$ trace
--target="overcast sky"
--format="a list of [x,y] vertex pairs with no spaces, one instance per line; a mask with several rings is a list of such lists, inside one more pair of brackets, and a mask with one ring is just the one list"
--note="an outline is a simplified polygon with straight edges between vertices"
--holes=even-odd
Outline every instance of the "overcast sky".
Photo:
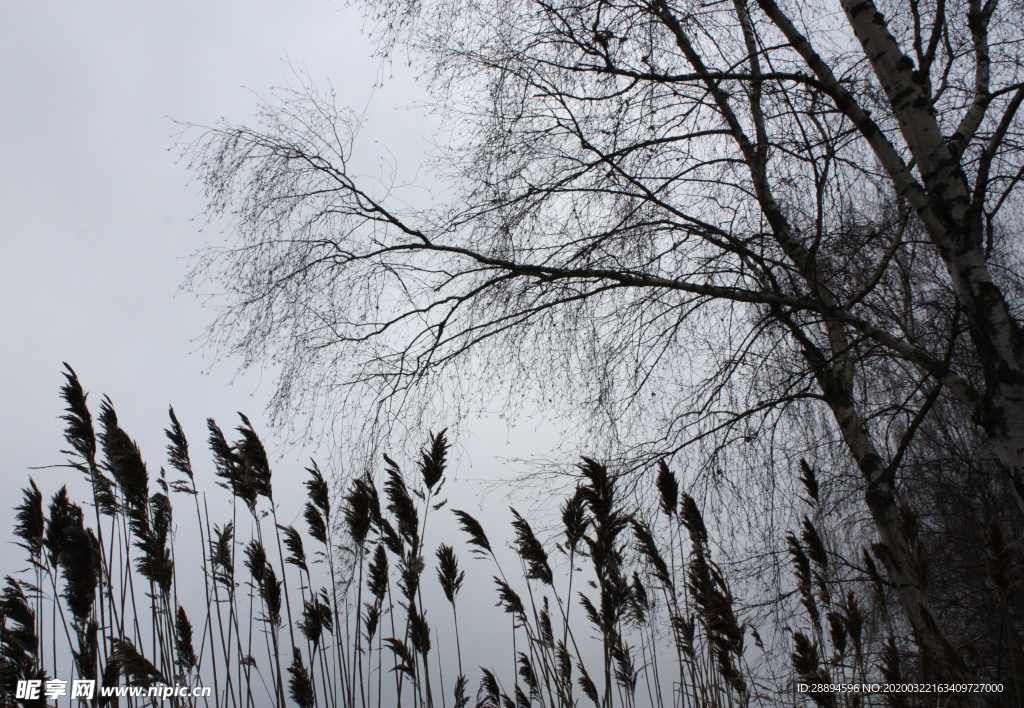
[[[0,2],[0,6],[0,237],[3,247],[0,259],[0,420],[3,478],[11,500],[0,505],[0,538],[11,539],[12,504],[32,473],[47,496],[65,482],[78,480],[66,470],[28,470],[62,461],[61,361],[72,364],[89,392],[94,415],[101,393],[111,396],[123,427],[138,440],[153,474],[164,462],[166,406],[173,404],[208,472],[204,420],[211,415],[226,429],[236,424],[235,411],[247,412],[260,430],[272,380],[253,371],[238,377],[233,362],[213,363],[196,340],[213,315],[192,295],[178,291],[193,252],[223,238],[216,228],[200,234],[204,201],[183,165],[176,164],[175,120],[210,124],[223,117],[234,122],[251,122],[259,96],[268,96],[271,87],[295,82],[294,68],[305,70],[321,87],[331,82],[342,103],[369,110],[369,138],[382,141],[403,165],[416,165],[435,125],[416,104],[426,99],[420,82],[403,66],[381,67],[364,35],[360,13],[326,0],[299,2]],[[468,441],[474,471],[461,477],[494,477],[503,468],[495,456],[517,456],[515,440],[492,429]],[[299,510],[300,485],[278,481],[274,486],[290,520]],[[311,450],[291,449],[277,469],[298,474]],[[6,561],[21,550],[6,542],[2,551]]]
[[[24,569],[24,552],[12,542],[13,509],[32,474],[47,499],[64,483],[78,503],[91,497],[80,475],[65,468],[31,469],[64,463],[60,392],[63,360],[75,368],[89,393],[94,416],[103,393],[112,397],[122,427],[138,441],[153,477],[165,462],[166,406],[172,403],[191,441],[198,486],[213,493],[210,504],[211,524],[229,519],[227,497],[214,487],[204,419],[214,416],[226,432],[237,425],[236,410],[247,413],[259,431],[266,431],[264,408],[272,392],[272,372],[237,374],[235,361],[214,362],[198,340],[213,316],[193,295],[179,291],[193,253],[224,238],[216,226],[202,233],[204,199],[178,158],[176,120],[210,125],[221,119],[251,124],[260,96],[268,97],[272,87],[296,83],[296,68],[322,88],[332,85],[340,102],[368,112],[363,142],[385,147],[408,178],[429,148],[436,121],[423,106],[428,97],[410,69],[400,65],[381,67],[366,36],[360,12],[328,0],[257,2],[65,2],[0,0],[0,369],[0,469],[4,494],[0,500],[0,576]],[[546,423],[522,419],[514,430],[494,416],[473,422],[458,441],[462,446],[446,490],[450,505],[479,515],[493,541],[510,538],[507,502],[502,494],[482,495],[488,481],[516,474],[506,459],[548,453],[556,437]],[[495,606],[490,564],[469,557],[449,513],[434,514],[427,543],[454,542],[468,576],[459,616],[473,648],[470,663],[492,664],[506,655],[508,618]],[[274,488],[281,523],[306,528],[300,517],[305,463],[312,454],[329,470],[326,450],[281,448],[277,437],[266,435],[268,448],[276,450]],[[182,589],[181,602],[201,625],[203,614],[198,544],[190,513],[177,511],[176,566]],[[450,662],[453,643],[432,571],[424,582],[441,653]],[[522,491],[521,510],[559,501],[535,486]],[[243,542],[252,529],[239,529]]]

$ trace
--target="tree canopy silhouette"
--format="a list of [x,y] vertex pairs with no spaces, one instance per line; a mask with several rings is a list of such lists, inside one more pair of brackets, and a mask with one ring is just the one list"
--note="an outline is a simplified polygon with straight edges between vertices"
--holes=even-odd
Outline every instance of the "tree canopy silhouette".
[[853,0],[828,2],[625,0],[492,0],[488,2],[379,0],[367,4],[384,55],[403,45],[423,60],[451,139],[436,164],[447,191],[426,208],[411,208],[382,183],[361,178],[350,169],[359,121],[311,89],[283,93],[263,108],[257,128],[217,125],[188,147],[191,167],[207,187],[211,211],[235,217],[227,247],[205,251],[193,276],[219,282],[226,295],[210,336],[245,356],[247,364],[271,358],[282,367],[274,406],[281,417],[298,410],[340,413],[352,402],[374,401],[372,421],[425,400],[440,387],[485,396],[497,389],[573,413],[596,433],[618,440],[625,456],[645,461],[698,444],[711,469],[725,464],[724,451],[744,446],[769,461],[830,444],[854,465],[887,572],[934,676],[967,678],[963,662],[935,620],[901,516],[897,491],[901,466],[915,451],[918,431],[941,409],[957,410],[994,450],[1019,505],[1024,510],[1024,332],[1021,327],[1021,213],[1024,5],[1006,0]]

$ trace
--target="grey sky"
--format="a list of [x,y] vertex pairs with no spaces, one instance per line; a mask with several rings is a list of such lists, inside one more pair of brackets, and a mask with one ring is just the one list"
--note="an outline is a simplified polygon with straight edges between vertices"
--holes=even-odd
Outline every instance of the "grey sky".
[[[253,371],[239,376],[231,360],[215,365],[196,340],[213,316],[192,294],[178,292],[193,252],[223,238],[215,226],[202,233],[204,200],[177,157],[174,119],[209,124],[223,118],[236,123],[252,122],[259,96],[268,96],[272,87],[296,82],[295,68],[305,72],[322,88],[332,85],[341,103],[369,111],[363,144],[383,145],[409,178],[429,146],[433,118],[411,106],[427,97],[410,69],[395,64],[382,75],[358,11],[327,0],[295,2],[207,2],[64,3],[0,1],[0,338],[0,469],[7,497],[0,507],[0,576],[24,568],[23,551],[12,543],[13,509],[31,473],[47,498],[67,483],[74,501],[84,502],[87,490],[79,474],[66,469],[28,469],[64,462],[60,398],[62,360],[74,366],[88,392],[94,416],[102,394],[112,397],[122,426],[138,441],[153,477],[165,462],[166,405],[173,404],[191,441],[199,488],[215,492],[203,421],[212,415],[227,432],[237,424],[236,411],[248,413],[258,430],[266,431],[263,409],[272,392],[272,375]],[[526,421],[513,430],[496,418],[478,421],[462,436],[457,485],[448,484],[451,505],[479,514],[492,539],[507,539],[509,514],[500,493],[490,497],[481,512],[481,479],[511,474],[501,459],[545,452],[555,438],[546,424]],[[471,606],[463,620],[471,635],[485,637],[469,662],[488,663],[502,648],[508,620],[493,604],[492,569],[467,555],[456,543],[469,579]],[[274,486],[282,523],[305,527],[298,519],[304,493],[301,470],[313,449],[291,448],[276,465]],[[190,510],[175,512],[179,528],[176,559],[179,574],[199,573]],[[450,513],[432,520],[431,545],[460,538]],[[211,497],[211,521],[224,521],[225,495]],[[436,606],[441,641],[451,648],[444,607]],[[200,596],[182,601],[201,622]],[[266,441],[272,450],[279,442],[270,435]],[[437,593],[431,572],[426,583]]]
[[[173,120],[248,119],[256,99],[244,86],[260,94],[290,78],[285,56],[355,92],[365,103],[371,82],[362,78],[375,67],[357,15],[329,2],[251,3],[3,3],[0,7],[0,139],[2,146],[0,221],[3,255],[0,261],[0,327],[5,341],[0,357],[0,427],[3,431],[3,475],[13,490],[25,484],[28,467],[60,462],[61,428],[57,395],[62,359],[75,367],[92,396],[94,412],[101,392],[111,396],[127,430],[138,439],[152,468],[164,462],[162,434],[168,402],[175,405],[184,424],[198,438],[208,414],[233,427],[235,410],[244,410],[258,420],[269,391],[253,374],[232,381],[233,366],[219,366],[203,376],[210,363],[193,341],[209,317],[194,297],[176,292],[192,252],[219,233],[198,233],[203,201],[173,153]],[[33,472],[46,494],[64,481],[65,470]],[[0,512],[2,535],[8,539],[11,509],[5,504]]]
[[[213,416],[226,428],[235,426],[235,411],[246,411],[259,427],[272,382],[253,372],[237,378],[231,361],[211,366],[194,340],[213,316],[191,295],[177,292],[193,251],[221,237],[215,228],[199,234],[204,201],[182,165],[175,164],[173,119],[210,123],[222,117],[235,122],[252,121],[259,95],[295,79],[292,66],[304,69],[322,87],[330,80],[341,102],[361,109],[367,105],[380,74],[359,13],[336,2],[0,3],[0,238],[4,247],[0,265],[0,333],[0,428],[3,442],[2,473],[12,493],[27,482],[28,468],[61,462],[60,373],[62,360],[74,365],[91,396],[94,411],[102,393],[112,397],[124,427],[138,440],[153,472],[162,464],[167,403],[173,403],[196,448],[202,450],[205,417]],[[421,111],[406,108],[425,95],[409,70],[394,65],[372,98],[368,130],[406,164],[414,164],[427,146],[431,124]],[[75,476],[63,469],[32,472],[46,495]],[[11,504],[0,505],[0,537],[10,539]],[[304,451],[293,449],[282,466],[298,472]],[[15,549],[4,543],[4,558]]]
[[[432,124],[422,111],[407,108],[425,94],[408,69],[392,66],[383,83],[358,11],[322,0],[284,3],[0,3],[0,238],[3,248],[0,264],[0,421],[3,481],[9,497],[0,506],[0,576],[23,568],[23,552],[12,543],[13,505],[32,474],[46,497],[67,483],[75,501],[85,501],[87,491],[78,474],[65,469],[28,470],[62,462],[61,361],[72,364],[89,392],[94,415],[102,393],[111,396],[123,427],[138,441],[153,476],[165,463],[166,406],[172,403],[191,441],[200,488],[215,492],[204,423],[212,415],[226,431],[237,424],[236,411],[246,412],[261,431],[272,382],[255,372],[236,377],[232,361],[213,366],[194,340],[213,316],[192,295],[177,292],[195,250],[222,237],[216,228],[201,234],[203,198],[176,160],[174,119],[210,124],[220,118],[251,123],[259,95],[295,79],[292,67],[301,67],[323,88],[329,80],[342,103],[369,109],[366,141],[378,140],[411,171],[427,148]],[[526,455],[531,443],[553,439],[528,423],[513,431],[484,420],[461,439],[465,445],[451,504],[479,514],[494,537],[507,539],[509,515],[500,494],[491,496],[485,512],[478,512],[481,484],[470,480],[509,473],[499,458]],[[282,521],[301,528],[302,469],[313,450],[292,449],[276,464],[274,486]],[[489,568],[477,567],[463,554],[470,580],[484,594],[478,606],[482,625],[502,618],[493,601]],[[188,510],[178,513],[178,553],[197,545]],[[459,538],[449,513],[434,521],[430,543]],[[179,573],[197,572],[199,562],[193,556],[178,558]],[[215,523],[220,516],[216,492],[209,508]],[[195,597],[188,609],[199,612]]]

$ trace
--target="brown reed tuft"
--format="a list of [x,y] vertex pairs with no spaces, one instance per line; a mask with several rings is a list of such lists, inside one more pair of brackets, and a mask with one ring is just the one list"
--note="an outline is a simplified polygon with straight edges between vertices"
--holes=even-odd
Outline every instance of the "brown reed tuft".
[[284,561],[309,574],[304,547],[301,536],[293,526],[285,526],[279,525],[278,528],[284,533],[284,544],[290,553]]
[[320,512],[324,519],[330,520],[331,516],[331,510],[329,486],[327,482],[315,461],[311,461],[311,467],[306,468],[306,471],[310,473],[310,478],[304,483],[307,489],[308,496],[310,500]]
[[77,625],[82,628],[87,624],[92,611],[101,570],[99,544],[91,530],[84,527],[81,512],[71,515],[71,522],[64,530],[64,537],[58,560],[64,581],[64,589],[63,596]]
[[641,556],[653,567],[655,576],[665,589],[673,587],[673,582],[669,574],[668,566],[657,547],[652,533],[647,525],[633,518],[631,524]]
[[[134,685],[148,687],[155,683],[168,684],[167,680],[152,662],[139,652],[135,645],[128,639],[110,638],[112,650],[108,662],[108,666],[116,667],[116,674],[122,675]],[[105,671],[104,680],[108,678]]]
[[59,558],[65,546],[69,529],[76,525],[76,519],[80,523],[81,509],[69,502],[66,486],[62,486],[53,496],[49,505],[43,544],[48,554],[48,559],[51,567],[56,569],[59,565]]
[[525,624],[526,620],[525,607],[520,596],[501,578],[494,577],[494,581],[498,588],[499,600],[496,606],[502,607],[505,612],[513,615],[521,622]]
[[516,535],[515,544],[515,549],[527,568],[527,578],[539,580],[546,585],[552,585],[553,578],[546,551],[535,535],[527,521],[513,508],[511,511],[513,515],[512,525]]
[[232,549],[233,545],[234,529],[233,523],[227,522],[223,528],[215,525],[214,530],[215,539],[211,541],[210,557],[214,580],[230,589],[234,588],[234,573]]
[[692,543],[706,548],[708,541],[708,534],[703,519],[702,515],[694,499],[688,494],[684,492],[681,496],[680,520],[689,533]]
[[272,498],[272,472],[264,445],[248,419],[244,414],[238,413],[242,423],[235,430],[243,437],[234,444],[235,457],[241,464],[243,478],[248,494],[255,498],[261,496],[268,499]]
[[566,552],[570,556],[576,553],[589,525],[589,520],[586,515],[586,509],[582,486],[578,486],[571,497],[566,499],[561,509],[561,516],[565,536]]
[[30,485],[23,489],[23,503],[15,507],[15,520],[14,535],[23,540],[18,545],[27,550],[33,557],[39,554],[44,542],[45,526],[45,519],[43,509],[43,497],[35,482],[30,478]]
[[539,685],[529,658],[525,653],[520,651],[517,654],[518,674],[530,690],[530,696],[531,700],[539,695]]
[[100,627],[94,618],[83,625],[76,627],[76,635],[78,643],[77,649],[72,649],[72,654],[76,668],[81,678],[94,680],[97,678],[99,651],[98,635]]
[[811,500],[816,504],[819,500],[819,486],[814,468],[804,459],[800,459],[801,474],[800,479]]
[[0,600],[0,640],[0,666],[3,670],[5,680],[3,688],[6,693],[7,705],[13,705],[16,680],[26,680],[43,677],[40,666],[39,638],[36,633],[36,614],[32,608],[25,591],[27,586],[30,592],[35,589],[7,575]]
[[65,414],[61,418],[66,424],[64,434],[65,439],[71,446],[72,450],[62,452],[80,458],[74,461],[70,464],[85,474],[90,480],[97,511],[110,517],[116,512],[116,501],[110,480],[104,476],[96,462],[97,442],[92,417],[87,404],[87,396],[76,374],[68,364],[64,363],[65,369],[65,382],[61,389],[61,396],[66,404]]
[[289,693],[291,697],[300,708],[315,708],[315,697],[312,680],[309,672],[303,664],[300,650],[293,646],[293,659],[288,669],[289,675]]
[[197,667],[197,660],[192,641],[193,629],[185,610],[179,605],[176,612],[175,625],[175,636],[176,666],[189,673]]
[[447,599],[454,605],[456,596],[461,588],[465,578],[465,572],[459,570],[458,561],[451,546],[442,543],[435,552],[438,560],[437,576]]
[[[169,462],[173,468],[186,475],[190,483],[194,483],[194,476],[190,458],[187,438],[175,414],[173,407],[169,407],[168,412],[171,422],[171,427],[165,430],[165,435],[169,441],[166,447]],[[194,488],[191,489],[183,484],[180,489],[175,490],[186,493],[194,493]]]
[[482,527],[479,522],[466,512],[459,510],[453,510],[453,513],[459,521],[461,529],[470,536],[468,543],[475,547],[474,551],[482,555],[492,555],[492,550],[488,539]]
[[246,474],[243,462],[226,439],[222,431],[211,417],[207,422],[209,434],[208,443],[214,458],[216,476],[219,478],[218,485],[230,491],[234,496],[243,500],[250,509],[254,511],[258,495],[252,484],[252,475]]
[[172,510],[169,498],[163,492],[152,496],[150,507],[150,515],[153,520],[151,526],[138,524],[138,538],[135,544],[143,553],[135,562],[141,575],[156,584],[165,594],[169,592],[173,578],[173,562],[169,545],[169,536],[172,523]]
[[468,683],[466,677],[460,674],[457,679],[454,691],[454,708],[465,708],[469,701],[469,697],[466,691]]
[[76,453],[85,461],[94,460],[97,448],[91,413],[88,408],[87,401],[87,396],[75,372],[65,361],[63,364],[66,370],[63,374],[66,379],[60,390],[61,397],[67,405],[66,412],[60,419],[66,422],[65,437]]
[[315,595],[309,600],[304,601],[302,617],[298,624],[300,630],[303,635],[315,648],[320,644],[324,631],[333,633],[333,619],[325,588],[319,596]]
[[357,478],[352,484],[348,492],[345,496],[342,512],[349,533],[357,549],[361,549],[366,540],[374,521],[374,496],[368,483],[363,478]]
[[794,574],[797,580],[802,603],[806,609],[815,627],[820,627],[820,614],[813,594],[812,573],[809,558],[797,537],[791,532],[786,536],[790,554],[794,567]]
[[377,544],[375,548],[373,557],[368,565],[368,588],[374,598],[378,601],[382,600],[387,590],[389,574],[389,566],[386,552],[384,548],[381,544]]
[[818,677],[819,657],[817,645],[801,632],[794,632],[794,650],[791,657],[793,665],[799,677],[807,679]]
[[496,677],[491,670],[483,668],[481,679],[477,694],[477,708],[500,708],[502,694]]
[[405,642],[397,638],[392,637],[384,640],[384,642],[395,656],[397,661],[393,670],[402,673],[411,680],[415,681],[416,677],[416,669],[417,661],[411,649],[407,646]]
[[801,539],[810,559],[823,569],[827,567],[828,563],[828,555],[823,542],[815,527],[806,514],[803,519],[801,533]]
[[392,460],[385,455],[387,463],[385,490],[389,503],[387,507],[396,520],[399,534],[414,548],[419,545],[419,516],[399,466]]
[[581,674],[577,681],[587,697],[597,706],[601,705],[596,687],[591,678],[586,673],[581,662],[577,662],[577,667],[581,670]]
[[430,444],[429,449],[425,448],[420,450],[419,470],[428,491],[434,491],[434,486],[438,484],[444,475],[447,453],[449,446],[446,435],[446,428],[436,434],[430,433]]
[[678,481],[675,476],[670,470],[664,459],[658,461],[657,465],[658,469],[656,480],[656,486],[659,492],[660,507],[665,514],[670,518],[674,517],[677,511],[679,500],[679,486]]
[[246,545],[244,553],[246,557],[243,562],[245,566],[249,571],[254,581],[258,584],[262,584],[268,564],[265,550],[262,544],[258,540],[253,539]]
[[105,396],[100,405],[100,420],[102,431],[99,436],[105,459],[105,467],[112,475],[128,506],[128,512],[134,529],[141,535],[140,530],[146,523],[145,518],[149,495],[149,487],[148,472],[138,446],[118,424],[117,415],[109,398]]

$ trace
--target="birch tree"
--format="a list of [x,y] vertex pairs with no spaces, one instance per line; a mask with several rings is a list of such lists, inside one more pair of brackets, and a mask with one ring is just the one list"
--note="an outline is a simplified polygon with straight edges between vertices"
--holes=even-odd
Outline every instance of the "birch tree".
[[[405,47],[421,62],[451,138],[434,164],[448,191],[426,208],[409,208],[388,185],[360,177],[351,167],[359,122],[314,91],[285,92],[262,110],[260,125],[210,127],[187,149],[192,168],[207,187],[211,212],[234,215],[228,244],[204,253],[193,276],[224,289],[211,337],[255,362],[272,358],[282,367],[274,405],[282,417],[297,410],[341,413],[349,403],[369,400],[372,421],[441,389],[485,395],[495,390],[571,412],[639,463],[699,445],[711,470],[736,446],[756,448],[772,461],[796,439],[801,416],[825,412],[843,453],[859,472],[859,490],[877,537],[876,549],[919,645],[926,680],[972,680],[931,607],[898,511],[901,464],[939,399],[960,407],[994,449],[1024,511],[1024,334],[1021,327],[1021,214],[1024,6],[1009,0],[692,1],[688,0],[378,0],[367,5],[383,55]],[[961,705],[981,705],[977,695],[959,695]]]

